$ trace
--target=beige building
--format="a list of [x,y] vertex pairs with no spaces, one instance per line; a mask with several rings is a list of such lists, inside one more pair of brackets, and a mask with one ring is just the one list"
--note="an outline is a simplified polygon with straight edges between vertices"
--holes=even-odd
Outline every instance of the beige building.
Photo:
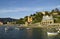
[[7,22],[7,24],[16,24],[16,22]]
[[3,25],[3,22],[0,22],[0,25]]
[[58,13],[53,13],[53,15],[58,15]]
[[40,24],[42,25],[51,26],[60,26],[60,23],[54,23],[54,20],[52,15],[48,16],[49,15],[44,15]]
[[51,16],[45,15],[47,16],[43,16],[41,23],[42,25],[53,24],[54,22],[52,15]]

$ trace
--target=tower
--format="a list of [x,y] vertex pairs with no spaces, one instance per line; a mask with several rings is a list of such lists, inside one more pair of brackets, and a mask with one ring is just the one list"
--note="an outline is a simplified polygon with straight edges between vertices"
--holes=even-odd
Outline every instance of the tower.
[[32,17],[29,17],[28,15],[28,24],[31,24],[32,22]]
[[27,20],[25,23],[25,26],[27,26],[32,23],[32,17],[29,17],[28,15]]

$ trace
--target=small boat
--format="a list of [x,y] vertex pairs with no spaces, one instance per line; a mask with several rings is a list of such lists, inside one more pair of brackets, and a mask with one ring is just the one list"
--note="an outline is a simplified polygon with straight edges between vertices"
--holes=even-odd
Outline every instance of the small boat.
[[17,30],[19,30],[19,28],[14,28]]
[[29,30],[31,28],[25,28]]
[[8,29],[9,28],[5,28],[5,33]]
[[55,32],[47,32],[48,36],[58,35],[58,33],[57,32],[53,33]]

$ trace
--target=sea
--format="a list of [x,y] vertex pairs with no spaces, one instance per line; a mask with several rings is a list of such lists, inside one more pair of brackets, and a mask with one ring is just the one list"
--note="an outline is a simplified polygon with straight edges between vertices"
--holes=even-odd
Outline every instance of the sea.
[[60,34],[59,34],[55,36],[48,36],[45,29],[39,28],[22,28],[15,26],[0,26],[0,39],[60,39]]

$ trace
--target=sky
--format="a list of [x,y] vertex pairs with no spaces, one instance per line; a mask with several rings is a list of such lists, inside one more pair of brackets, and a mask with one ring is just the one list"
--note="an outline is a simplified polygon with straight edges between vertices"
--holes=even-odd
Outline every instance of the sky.
[[26,16],[30,16],[28,15],[33,14],[37,12],[42,11],[42,12],[45,11],[49,11],[55,8],[56,8],[60,9],[60,0],[0,0],[0,18],[7,18],[5,17],[9,18],[8,17],[12,18],[16,18],[17,19],[22,18]]

